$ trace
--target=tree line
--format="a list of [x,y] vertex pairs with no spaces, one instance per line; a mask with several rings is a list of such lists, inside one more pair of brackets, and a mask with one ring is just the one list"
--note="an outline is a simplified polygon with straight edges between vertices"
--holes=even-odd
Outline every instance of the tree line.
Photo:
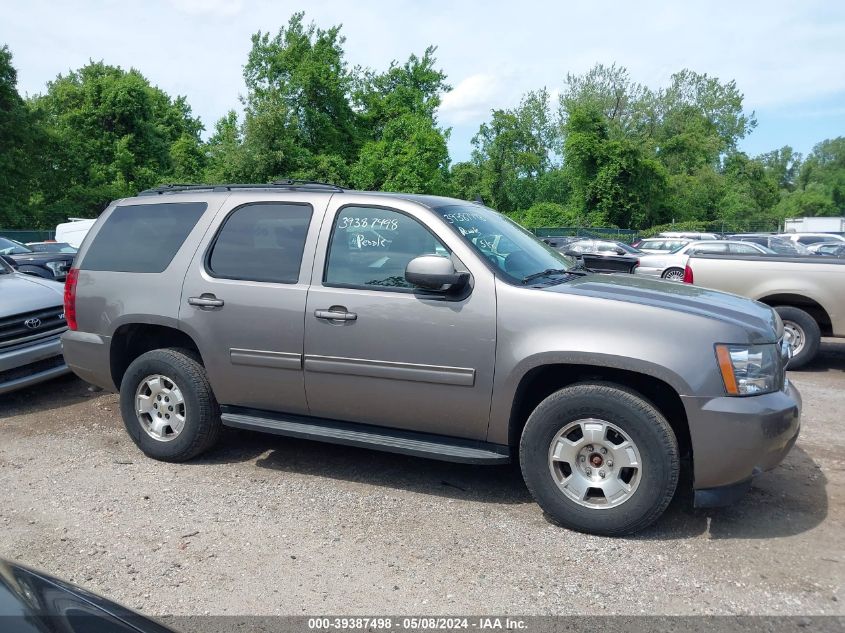
[[676,221],[680,227],[717,221],[736,229],[802,215],[845,215],[845,137],[823,140],[804,158],[787,146],[753,158],[738,150],[738,143],[756,127],[755,114],[744,111],[743,96],[736,84],[685,69],[673,75],[667,87],[656,90],[632,81],[624,67],[597,65],[584,75],[567,74],[556,99],[546,88],[526,93],[515,108],[493,110],[472,139],[471,159],[451,164],[447,145],[450,131],[437,120],[442,94],[451,89],[431,47],[380,70],[348,65],[340,26],[323,30],[297,13],[278,32],[256,32],[243,70],[246,89],[239,106],[217,121],[206,141],[203,126],[184,97],[171,97],[136,71],[93,61],[48,83],[44,93],[23,99],[18,92],[16,72],[8,45],[0,48],[0,228],[50,228],[69,217],[95,217],[110,201],[159,184],[175,182],[267,182],[281,178],[321,180],[352,188],[449,195],[470,200],[480,199],[528,226],[611,226],[640,229]]

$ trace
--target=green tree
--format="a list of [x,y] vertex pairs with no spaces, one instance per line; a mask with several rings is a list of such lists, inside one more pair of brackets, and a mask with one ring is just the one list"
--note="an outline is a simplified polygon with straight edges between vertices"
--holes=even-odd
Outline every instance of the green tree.
[[486,201],[501,212],[510,212],[529,207],[536,201],[538,179],[552,167],[552,154],[556,137],[549,106],[549,96],[546,88],[535,92],[528,92],[516,108],[508,110],[493,110],[490,122],[482,124],[472,141],[474,147],[473,161],[481,171],[480,190]]
[[327,159],[315,160],[316,156],[338,156],[347,161],[354,159],[360,146],[358,119],[351,104],[354,75],[347,67],[343,47],[345,40],[338,25],[325,30],[303,23],[304,13],[293,14],[286,26],[279,29],[275,35],[259,32],[252,36],[252,47],[243,71],[247,89],[243,130],[246,170],[260,182],[309,170],[315,162],[325,163]]
[[204,169],[205,155],[200,146],[201,123],[191,115],[191,110],[184,98],[173,99],[150,83],[135,69],[127,71],[99,62],[93,62],[49,83],[47,93],[32,100],[32,108],[41,118],[49,136],[50,168],[41,175],[39,207],[43,210],[42,222],[49,226],[69,216],[95,216],[113,199],[133,195],[139,190],[167,181],[200,179]]
[[356,163],[351,168],[352,182],[359,188],[439,194],[448,193],[448,171],[449,159],[447,143],[450,132],[439,127],[436,116],[441,92],[449,90],[445,74],[436,68],[435,47],[429,47],[421,57],[412,54],[406,63],[400,66],[394,60],[386,72],[363,71],[354,95],[360,115],[360,124],[365,140]]
[[36,193],[37,175],[43,162],[43,152],[46,140],[37,119],[17,91],[17,74],[12,62],[12,53],[5,44],[0,50],[0,228],[28,228],[37,224],[37,218],[30,212],[30,198]]

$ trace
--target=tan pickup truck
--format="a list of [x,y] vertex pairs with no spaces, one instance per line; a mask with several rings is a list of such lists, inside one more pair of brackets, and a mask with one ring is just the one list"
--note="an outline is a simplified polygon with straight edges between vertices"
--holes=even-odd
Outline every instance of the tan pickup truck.
[[760,301],[776,309],[784,323],[785,336],[793,355],[788,368],[796,369],[811,361],[817,353],[822,336],[845,337],[845,259],[818,257],[788,257],[696,255],[688,259],[684,282],[732,293]]

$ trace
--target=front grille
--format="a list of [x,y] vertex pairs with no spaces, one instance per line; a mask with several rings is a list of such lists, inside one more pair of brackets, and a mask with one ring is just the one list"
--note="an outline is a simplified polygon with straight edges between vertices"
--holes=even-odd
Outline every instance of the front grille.
[[57,306],[36,311],[0,318],[0,347],[6,347],[27,341],[37,339],[64,330],[66,326],[63,307]]
[[65,365],[65,361],[61,355],[60,355],[15,368],[6,371],[0,372],[0,384],[6,383],[50,370]]

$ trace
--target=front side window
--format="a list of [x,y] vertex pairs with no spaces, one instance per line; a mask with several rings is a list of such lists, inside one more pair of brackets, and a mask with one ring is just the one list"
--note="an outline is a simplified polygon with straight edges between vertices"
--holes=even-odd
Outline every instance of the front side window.
[[754,247],[746,244],[730,244],[730,251],[735,254],[750,255],[757,255],[761,254],[761,251]]
[[265,203],[243,205],[229,215],[225,221],[213,245],[208,261],[208,269],[211,274],[221,278],[290,284],[298,281],[303,252],[312,214],[312,206],[305,204]]
[[[523,283],[545,271],[564,272],[576,266],[575,260],[551,248],[532,234],[504,216],[488,208],[476,205],[451,205],[435,209],[445,220],[453,226],[466,242],[470,245],[500,273],[512,282]],[[506,248],[500,247],[504,243]]]
[[324,277],[326,285],[362,287],[371,287],[375,289],[394,288],[413,288],[405,279],[405,270],[408,263],[414,258],[425,255],[450,256],[448,249],[427,229],[415,219],[393,210],[371,207],[348,206],[342,209],[335,219]]

